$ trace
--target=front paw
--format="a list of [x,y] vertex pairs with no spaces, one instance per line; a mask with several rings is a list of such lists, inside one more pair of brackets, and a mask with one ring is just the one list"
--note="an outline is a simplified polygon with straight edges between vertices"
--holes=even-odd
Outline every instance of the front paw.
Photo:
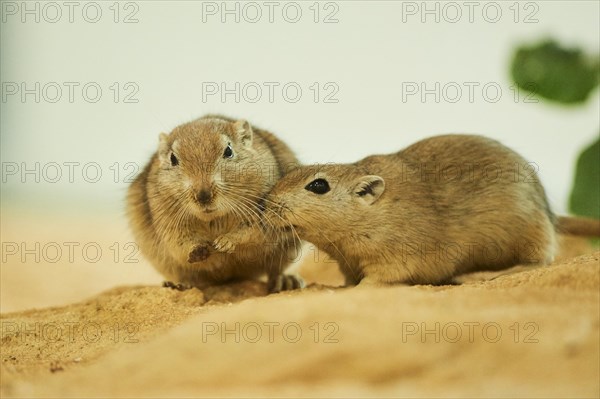
[[304,280],[299,276],[295,275],[281,274],[273,278],[269,279],[268,288],[270,293],[278,293],[278,292],[291,290],[304,288],[305,284]]
[[229,253],[233,253],[237,245],[237,241],[236,243],[232,238],[227,235],[223,235],[218,237],[213,241],[213,246],[218,252]]
[[202,244],[200,245],[194,246],[188,255],[188,263],[194,263],[206,260],[210,255],[210,250],[208,245],[206,244]]

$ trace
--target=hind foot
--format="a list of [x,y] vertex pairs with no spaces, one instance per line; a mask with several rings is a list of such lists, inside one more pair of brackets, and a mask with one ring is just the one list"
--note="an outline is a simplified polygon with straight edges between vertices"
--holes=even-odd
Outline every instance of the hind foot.
[[193,286],[186,284],[178,283],[174,283],[170,281],[164,281],[162,285],[162,287],[169,288],[180,291],[190,290],[188,289],[194,288]]
[[304,280],[300,276],[294,275],[280,274],[268,280],[268,288],[270,293],[278,293],[278,292],[291,290],[304,288],[305,284]]

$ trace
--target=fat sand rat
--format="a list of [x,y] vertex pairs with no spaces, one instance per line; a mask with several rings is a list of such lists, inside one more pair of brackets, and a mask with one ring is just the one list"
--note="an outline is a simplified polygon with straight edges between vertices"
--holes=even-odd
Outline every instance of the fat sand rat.
[[348,284],[375,285],[400,283],[409,284],[440,284],[459,274],[482,270],[500,270],[519,264],[549,264],[554,260],[557,244],[557,232],[585,235],[600,235],[600,221],[556,216],[552,212],[534,166],[514,151],[494,140],[480,136],[459,134],[437,136],[420,141],[395,154],[370,156],[352,164],[331,164],[300,167],[279,180],[265,199],[265,217],[274,224],[292,229],[303,239],[312,243],[336,260]]
[[[142,252],[168,281],[165,286],[181,289],[217,284],[239,279],[252,279],[267,274],[269,291],[274,292],[302,287],[303,283],[298,276],[282,273],[294,258],[300,242],[293,234],[278,229],[250,229],[252,225],[261,224],[261,200],[288,168],[298,166],[298,161],[286,144],[267,131],[253,127],[245,120],[238,121],[218,115],[208,115],[177,127],[169,134],[160,134],[158,148],[142,172],[129,187],[127,202],[129,221],[136,240]],[[232,253],[230,243],[233,241],[245,241]],[[243,235],[252,230],[252,236]]]

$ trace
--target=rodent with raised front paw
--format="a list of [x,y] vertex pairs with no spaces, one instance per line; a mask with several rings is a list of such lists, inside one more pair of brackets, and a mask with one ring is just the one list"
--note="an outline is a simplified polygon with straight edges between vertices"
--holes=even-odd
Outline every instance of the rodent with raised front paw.
[[[299,277],[282,273],[294,258],[300,242],[288,232],[275,229],[256,229],[252,227],[260,224],[261,198],[289,168],[298,165],[298,161],[286,144],[267,131],[251,127],[244,119],[238,121],[218,115],[208,115],[177,127],[169,134],[160,133],[159,147],[146,166],[129,188],[127,202],[130,225],[142,252],[159,272],[169,280],[166,286],[177,287],[199,287],[240,279],[251,279],[267,274],[269,291],[274,292],[302,287],[303,283]],[[245,241],[233,251],[232,242]],[[248,232],[253,232],[252,237],[248,237]]]
[[443,135],[422,140],[397,153],[371,156],[352,164],[303,166],[291,172],[279,181],[265,199],[265,217],[282,226],[293,226],[301,238],[314,244],[337,261],[348,284],[436,284],[445,282],[457,274],[479,270],[498,270],[518,264],[548,264],[555,256],[557,230],[573,234],[600,235],[600,221],[574,218],[557,218],[552,212],[534,167],[514,151],[494,140],[474,135]]

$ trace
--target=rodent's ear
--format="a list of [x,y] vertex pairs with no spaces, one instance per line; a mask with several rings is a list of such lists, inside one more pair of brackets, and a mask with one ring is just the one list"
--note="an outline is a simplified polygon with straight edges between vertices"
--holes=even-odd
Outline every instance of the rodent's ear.
[[238,139],[244,146],[249,147],[252,145],[253,133],[252,127],[250,125],[246,120],[239,120],[234,123],[233,128],[234,126],[234,131]]
[[166,165],[170,164],[169,157],[170,147],[168,139],[168,135],[164,133],[160,133],[159,136],[159,141],[158,152],[157,150],[158,157],[161,163]]
[[373,204],[381,195],[385,189],[385,183],[383,178],[379,176],[373,175],[367,175],[360,178],[357,182],[354,188],[354,195],[361,201],[368,205]]
[[168,135],[164,133],[160,133],[159,136],[159,153],[165,153],[169,150]]

